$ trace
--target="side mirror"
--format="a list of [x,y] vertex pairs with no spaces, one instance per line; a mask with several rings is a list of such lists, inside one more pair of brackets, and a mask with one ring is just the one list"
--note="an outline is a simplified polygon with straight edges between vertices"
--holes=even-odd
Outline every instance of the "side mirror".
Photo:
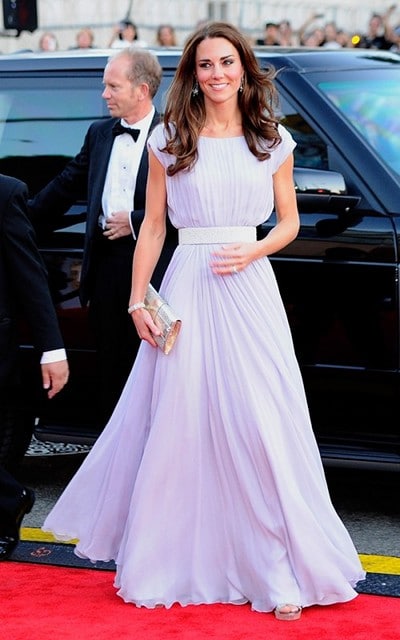
[[294,167],[294,180],[299,210],[302,212],[313,212],[323,210],[334,212],[343,212],[355,208],[359,203],[362,197],[348,195],[345,181],[343,175],[337,172],[298,167]]

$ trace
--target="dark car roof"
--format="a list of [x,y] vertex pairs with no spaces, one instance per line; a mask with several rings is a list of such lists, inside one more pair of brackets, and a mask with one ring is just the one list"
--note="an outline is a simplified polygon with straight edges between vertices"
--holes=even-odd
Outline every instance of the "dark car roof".
[[[348,69],[364,67],[391,66],[395,64],[400,64],[400,57],[397,53],[367,49],[346,49],[332,50],[321,48],[311,48],[255,47],[254,51],[259,59],[266,59],[273,64],[279,67],[288,64],[299,70],[308,71],[320,71],[326,69]],[[0,72],[39,71],[45,69],[54,71],[73,70],[77,69],[91,71],[99,70],[103,68],[109,56],[116,52],[111,49],[94,49],[89,51],[71,50],[47,53],[26,51],[0,56]],[[150,48],[149,50],[157,55],[164,68],[175,68],[182,51],[181,47],[174,48]]]

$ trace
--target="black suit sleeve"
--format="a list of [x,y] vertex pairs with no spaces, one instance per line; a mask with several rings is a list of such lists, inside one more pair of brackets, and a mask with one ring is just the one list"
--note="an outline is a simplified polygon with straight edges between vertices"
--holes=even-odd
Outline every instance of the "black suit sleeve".
[[[26,207],[27,189],[25,184],[16,180],[9,179],[12,185],[7,200],[1,202],[3,209],[1,234],[2,252],[1,269],[6,276],[3,281],[8,285],[2,302],[6,307],[0,311],[11,317],[18,307],[29,326],[35,346],[40,352],[62,348],[64,345],[49,288],[46,268],[37,247],[35,233],[26,213]],[[4,186],[0,181],[0,187]]]

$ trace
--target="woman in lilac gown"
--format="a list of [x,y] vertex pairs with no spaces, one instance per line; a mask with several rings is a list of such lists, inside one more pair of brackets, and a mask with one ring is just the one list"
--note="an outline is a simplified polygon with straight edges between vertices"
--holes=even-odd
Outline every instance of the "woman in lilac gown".
[[[158,126],[149,139],[150,164],[146,213],[135,252],[131,299],[133,321],[143,341],[129,379],[107,427],[45,521],[43,528],[62,540],[78,538],[75,553],[90,560],[116,561],[115,585],[124,601],[147,607],[213,603],[250,603],[254,611],[271,612],[284,621],[299,619],[303,607],[349,601],[357,595],[354,586],[365,577],[353,544],[331,502],[310,420],[303,386],[283,305],[268,256],[295,239],[299,224],[293,180],[293,139],[277,122],[272,112],[273,71],[261,71],[246,39],[235,27],[222,23],[211,23],[199,29],[188,40],[170,92],[163,124]],[[169,356],[157,348],[152,333],[157,330],[142,302],[164,240],[166,211],[179,232],[180,241],[163,280],[161,292],[182,318],[182,329]],[[278,223],[265,239],[257,242],[254,228],[268,218],[275,206]]]

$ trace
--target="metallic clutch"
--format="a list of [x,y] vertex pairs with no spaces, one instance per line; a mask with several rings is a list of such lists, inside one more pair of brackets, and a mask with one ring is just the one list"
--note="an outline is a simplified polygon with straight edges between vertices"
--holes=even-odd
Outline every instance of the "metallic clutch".
[[181,325],[181,321],[174,311],[150,283],[149,283],[144,302],[146,307],[149,312],[153,321],[161,331],[160,336],[154,336],[154,339],[162,351],[166,354],[170,352],[174,344],[180,330]]

